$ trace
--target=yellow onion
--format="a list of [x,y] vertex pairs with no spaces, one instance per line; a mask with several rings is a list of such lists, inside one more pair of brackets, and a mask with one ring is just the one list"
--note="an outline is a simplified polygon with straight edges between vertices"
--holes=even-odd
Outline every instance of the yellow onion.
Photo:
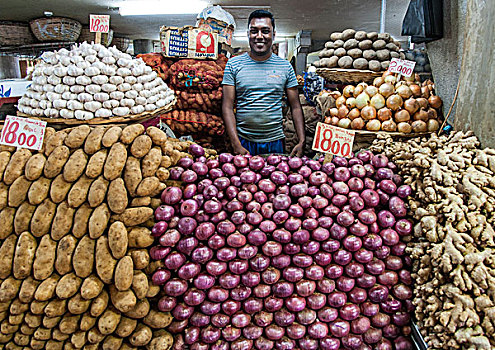
[[365,88],[366,95],[367,94],[371,97],[375,96],[378,92],[378,88],[376,86],[370,85]]
[[417,120],[412,122],[411,126],[413,130],[413,132],[417,133],[422,132],[426,132],[427,130],[427,125],[424,121],[420,120]]
[[360,117],[361,116],[361,112],[358,108],[354,108],[352,109],[351,109],[347,116],[349,119],[353,120]]
[[390,75],[385,77],[385,82],[388,83],[395,84],[397,81],[396,77],[392,75]]
[[332,107],[334,108],[330,108],[329,113],[331,117],[337,117],[338,115],[338,108]]
[[437,111],[433,108],[429,108],[427,111],[428,115],[428,118],[431,119],[437,119],[438,117]]
[[400,122],[402,123],[398,123],[397,128],[398,131],[402,133],[411,133],[412,129],[411,125],[409,123],[405,122]]
[[385,107],[380,109],[377,111],[377,117],[380,121],[384,122],[382,121],[390,120],[392,117],[392,112],[389,108]]
[[384,78],[382,77],[378,77],[374,79],[373,84],[374,86],[379,87],[384,83]]
[[374,107],[376,110],[380,109],[384,107],[386,103],[385,98],[380,94],[375,94],[371,99],[370,101],[370,105]]
[[439,122],[435,119],[429,119],[427,123],[427,130],[430,132],[436,132],[440,127],[440,126]]
[[378,119],[374,119],[369,121],[368,121],[366,125],[366,129],[370,131],[379,131],[381,128],[381,123]]
[[364,120],[371,120],[376,118],[376,113],[377,113],[375,108],[371,106],[365,106],[361,111],[361,115]]
[[347,98],[348,98],[354,95],[353,94],[355,87],[352,85],[348,85],[344,87],[343,91],[343,95]]
[[394,88],[392,84],[388,83],[383,83],[379,88],[379,93],[385,98],[387,98],[394,93]]
[[337,117],[332,117],[331,120],[331,125],[332,125],[336,126],[338,123],[340,119]]
[[396,89],[396,93],[404,99],[409,99],[407,98],[411,97],[412,93],[411,89],[406,85],[402,85],[397,88]]
[[344,119],[340,119],[337,125],[339,127],[349,129],[352,121],[348,118],[342,118]]
[[356,97],[363,92],[368,85],[369,84],[363,83],[359,83],[354,90],[353,94],[355,98]]
[[331,124],[331,117],[327,117],[324,119],[324,123],[329,124]]
[[337,98],[335,102],[337,108],[340,108],[343,104],[344,106],[346,102],[346,98],[343,96],[341,96]]
[[405,122],[410,120],[410,115],[408,111],[404,109],[401,109],[394,114],[394,118],[396,122],[400,123],[401,122]]
[[345,103],[348,108],[351,109],[355,107],[356,105],[356,99],[353,97],[349,97],[348,99],[347,97],[346,103]]
[[389,108],[393,111],[396,111],[403,106],[403,101],[401,97],[399,95],[395,94],[387,98],[386,105]]
[[365,124],[364,120],[361,118],[357,118],[351,121],[350,128],[356,130],[362,130],[364,128]]
[[437,109],[441,107],[442,103],[442,101],[440,97],[435,95],[432,95],[428,98],[428,102],[431,106],[432,107]]
[[424,98],[429,98],[430,96],[430,91],[427,86],[423,86],[422,88],[421,86],[421,96]]
[[422,109],[419,109],[413,116],[414,121],[415,120],[419,120],[426,121],[428,120],[428,114],[426,110]]
[[417,73],[415,73],[414,76],[414,80],[419,83],[421,80],[420,75]]
[[419,85],[415,84],[412,84],[408,87],[410,88],[412,93],[414,97],[420,97],[421,95],[421,87]]
[[421,109],[427,109],[428,107],[428,100],[422,97],[417,98],[416,100],[419,104]]
[[370,97],[364,92],[363,92],[357,96],[356,99],[356,107],[360,109],[364,108],[366,106],[370,103]]
[[383,121],[381,126],[382,130],[390,132],[395,132],[397,129],[397,124],[391,119],[389,120]]
[[332,91],[331,93],[330,91],[330,96],[335,99],[336,99],[341,96],[343,95],[339,92],[341,91]]
[[383,72],[382,77],[384,78],[388,76],[392,76],[396,73],[392,73],[391,71],[387,70]]
[[349,112],[349,109],[344,105],[342,105],[338,110],[338,118],[341,119],[346,117]]
[[404,77],[404,80],[407,82],[414,82],[414,78],[415,79],[413,75],[412,75],[408,77]]
[[404,102],[404,109],[408,111],[410,115],[413,115],[420,107],[419,103],[414,98],[410,98],[405,101]]

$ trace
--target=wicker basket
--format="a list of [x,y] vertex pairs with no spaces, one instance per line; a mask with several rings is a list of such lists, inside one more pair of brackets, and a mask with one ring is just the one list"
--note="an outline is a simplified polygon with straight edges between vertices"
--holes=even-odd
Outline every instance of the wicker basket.
[[[83,27],[81,31],[81,33],[77,41],[77,42],[81,43],[85,41],[89,43],[93,42],[95,39],[95,33],[90,31],[89,27]],[[102,33],[101,38],[101,44],[108,47],[111,43],[113,39],[113,30],[111,29],[110,28],[109,33]]]
[[0,21],[0,46],[11,46],[32,44],[32,43],[36,42],[36,39],[30,31],[28,23],[18,22],[4,21]]
[[69,18],[59,17],[47,17],[31,20],[29,23],[32,31],[38,40],[43,42],[50,41],[64,41],[75,42],[78,38],[81,32],[82,26],[78,21]]
[[118,49],[123,52],[126,52],[130,45],[132,41],[132,39],[125,37],[119,36],[114,35],[113,39],[111,43],[112,46],[115,45],[117,49]]
[[368,83],[372,83],[375,78],[381,76],[383,72],[376,72],[368,70],[347,69],[331,68],[318,68],[316,71],[318,75],[322,76],[324,78],[329,81],[340,83],[352,84],[356,84],[362,82]]

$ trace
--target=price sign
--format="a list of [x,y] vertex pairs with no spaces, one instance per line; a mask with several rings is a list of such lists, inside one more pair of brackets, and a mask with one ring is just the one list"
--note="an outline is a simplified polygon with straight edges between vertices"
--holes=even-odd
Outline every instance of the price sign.
[[110,15],[96,15],[90,14],[90,32],[108,33],[110,28]]
[[313,143],[312,149],[316,151],[327,153],[343,157],[350,157],[352,150],[355,135],[355,131],[341,128],[331,125],[318,122]]
[[388,70],[393,73],[398,73],[403,75],[406,77],[410,77],[413,73],[416,62],[407,60],[403,60],[395,58],[392,58]]
[[13,116],[6,116],[5,123],[0,136],[0,144],[17,147],[39,150],[41,149],[47,123],[44,121]]

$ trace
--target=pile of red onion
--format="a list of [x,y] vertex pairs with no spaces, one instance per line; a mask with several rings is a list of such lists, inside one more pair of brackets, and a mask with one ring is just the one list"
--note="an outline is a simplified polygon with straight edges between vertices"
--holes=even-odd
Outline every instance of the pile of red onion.
[[189,151],[196,159],[184,158],[170,172],[171,178],[183,181],[183,188],[169,187],[162,194],[162,204],[155,212],[156,223],[152,231],[158,242],[150,251],[152,259],[162,260],[164,266],[154,273],[152,282],[163,287],[158,309],[172,312],[175,321],[167,329],[178,336],[177,341],[192,349],[233,350],[276,350],[397,349],[412,349],[410,319],[413,308],[410,268],[411,260],[405,254],[406,245],[402,239],[411,233],[412,224],[406,217],[405,199],[412,192],[394,172],[396,167],[384,156],[364,151],[349,159],[336,156],[330,164],[308,159],[273,155],[266,157],[222,154],[216,159],[205,160],[203,148],[193,144]]

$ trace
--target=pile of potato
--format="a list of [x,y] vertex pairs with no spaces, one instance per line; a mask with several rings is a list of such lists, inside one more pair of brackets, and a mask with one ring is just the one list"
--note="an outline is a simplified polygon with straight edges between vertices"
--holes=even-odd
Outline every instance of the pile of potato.
[[159,287],[153,285],[149,277],[156,267],[151,263],[148,248],[153,242],[150,229],[153,224],[153,211],[160,204],[159,196],[169,175],[168,168],[185,155],[190,143],[168,139],[162,130],[152,127],[145,130],[141,124],[124,127],[84,126],[55,132],[53,128],[47,128],[43,148],[39,152],[0,146],[0,348],[11,349],[137,349],[145,346],[151,350],[164,350],[171,347],[173,339],[164,329],[172,320],[170,314],[157,311],[152,300],[159,292]]
[[404,58],[402,53],[399,52],[400,47],[400,43],[391,37],[390,33],[383,33],[359,31],[352,29],[347,29],[342,32],[335,32],[330,35],[330,41],[325,43],[325,47],[319,54],[320,60],[314,63],[316,67],[327,68],[337,68],[354,69],[378,71],[384,71],[388,69],[391,58]]

